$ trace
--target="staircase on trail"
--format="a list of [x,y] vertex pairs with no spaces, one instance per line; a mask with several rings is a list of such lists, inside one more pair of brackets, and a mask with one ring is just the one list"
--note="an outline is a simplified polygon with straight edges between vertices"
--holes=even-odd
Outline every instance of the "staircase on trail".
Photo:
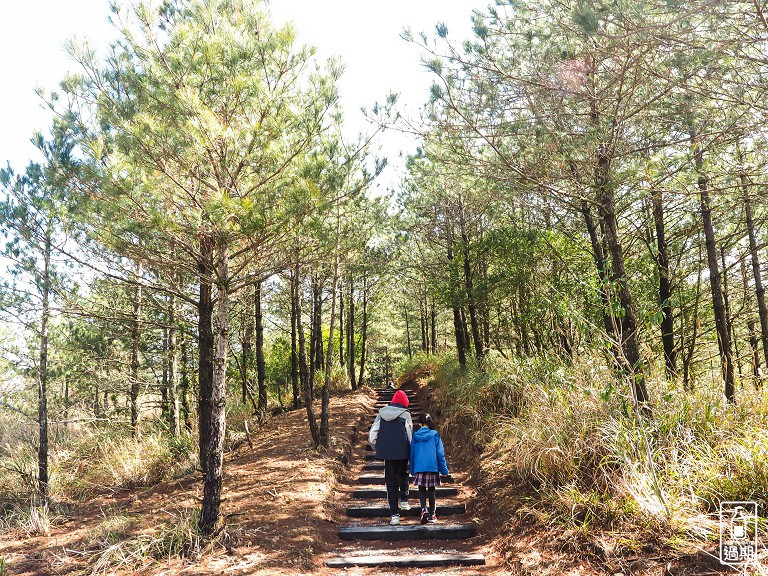
[[[438,524],[420,524],[420,506],[417,488],[411,484],[409,498],[410,510],[401,510],[401,525],[389,525],[390,513],[387,503],[383,472],[384,462],[376,459],[367,440],[368,430],[380,408],[390,403],[394,390],[376,389],[377,401],[361,434],[362,451],[356,453],[363,455],[362,473],[355,481],[350,494],[353,501],[344,512],[351,522],[339,528],[338,537],[348,545],[337,550],[337,555],[325,561],[327,567],[344,569],[354,567],[422,568],[456,566],[480,566],[486,564],[483,555],[471,552],[473,544],[470,540],[477,536],[475,523],[461,521],[461,516],[466,514],[466,492],[452,475],[441,476],[441,485],[436,490]],[[417,423],[421,408],[420,403],[412,401],[409,407],[413,421]],[[370,546],[374,541],[381,549],[375,550]],[[447,447],[449,468],[451,464],[449,447]]]

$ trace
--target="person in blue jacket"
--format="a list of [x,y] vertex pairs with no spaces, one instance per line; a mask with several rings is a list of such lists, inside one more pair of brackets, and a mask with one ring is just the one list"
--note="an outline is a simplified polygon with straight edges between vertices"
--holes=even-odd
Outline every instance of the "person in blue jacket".
[[[418,488],[421,507],[420,523],[437,523],[436,511],[435,488],[441,484],[440,474],[448,475],[449,473],[445,457],[443,442],[435,427],[434,421],[429,414],[422,414],[419,418],[420,427],[413,435],[410,450],[410,464],[411,472],[414,476],[413,482]],[[429,506],[427,509],[427,496],[429,500]]]

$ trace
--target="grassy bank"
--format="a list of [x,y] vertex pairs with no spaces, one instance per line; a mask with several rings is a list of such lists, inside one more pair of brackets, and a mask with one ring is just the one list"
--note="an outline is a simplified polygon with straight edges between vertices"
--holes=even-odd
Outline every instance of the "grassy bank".
[[[404,367],[404,379],[419,380],[426,385],[447,436],[469,442],[478,456],[481,478],[493,486],[495,501],[510,503],[508,513],[580,535],[602,550],[612,546],[628,551],[647,550],[649,546],[670,546],[676,549],[708,548],[719,538],[718,507],[723,500],[756,500],[763,511],[768,505],[768,403],[761,392],[750,389],[738,390],[738,405],[727,405],[718,387],[702,384],[687,393],[678,383],[661,379],[648,382],[652,397],[652,416],[641,419],[633,408],[628,389],[621,389],[600,362],[585,359],[568,366],[553,358],[513,359],[489,357],[482,372],[473,367],[462,371],[452,357],[416,359]],[[516,491],[515,498],[506,498],[499,490]]]

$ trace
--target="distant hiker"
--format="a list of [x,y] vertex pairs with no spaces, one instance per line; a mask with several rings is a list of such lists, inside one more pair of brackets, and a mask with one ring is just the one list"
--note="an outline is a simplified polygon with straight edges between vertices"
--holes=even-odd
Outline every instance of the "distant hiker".
[[[413,483],[418,487],[421,509],[420,520],[421,524],[437,522],[436,511],[435,488],[441,485],[440,474],[448,475],[449,473],[445,457],[443,442],[435,427],[434,421],[429,414],[422,414],[419,418],[420,428],[414,433],[410,451],[410,461],[411,471],[414,475]],[[427,507],[427,496],[429,500],[429,507]]]
[[395,386],[393,382],[394,381],[390,381],[392,380],[388,381],[387,388],[391,390],[395,390]]
[[375,458],[384,460],[385,470],[385,481],[392,525],[400,524],[400,510],[409,510],[408,497],[409,484],[408,469],[408,463],[413,426],[410,412],[407,410],[409,399],[404,391],[398,390],[393,396],[390,404],[381,408],[369,432],[369,443],[375,450]]

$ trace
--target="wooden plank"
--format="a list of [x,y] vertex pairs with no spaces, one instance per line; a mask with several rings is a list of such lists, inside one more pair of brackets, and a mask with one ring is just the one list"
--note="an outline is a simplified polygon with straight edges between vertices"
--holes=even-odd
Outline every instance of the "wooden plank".
[[357,556],[341,556],[325,561],[326,566],[335,568],[358,567],[400,567],[404,568],[417,567],[423,568],[430,567],[457,566],[478,566],[485,565],[485,558],[480,554],[446,553],[438,554],[398,555],[394,554]]
[[339,538],[346,540],[377,540],[392,541],[415,540],[442,540],[471,538],[476,536],[476,528],[475,524],[455,525],[431,524],[422,525],[418,524],[408,524],[410,525],[382,526],[353,526],[339,528]]
[[[374,475],[363,475],[358,478],[358,484],[369,485],[384,485],[385,481],[384,476]],[[444,483],[453,483],[453,479],[451,475],[441,475],[441,481]],[[409,476],[409,482],[413,482],[413,476]]]
[[[346,509],[346,516],[362,518],[367,518],[390,517],[390,512],[388,506],[351,506]],[[443,505],[437,505],[436,512],[438,518],[445,516],[463,514],[467,513],[465,504],[447,504]],[[400,511],[401,516],[412,517],[419,517],[421,511],[417,500],[410,510]]]
[[[385,489],[375,488],[361,488],[353,490],[352,495],[353,498],[362,499],[383,498],[387,497]],[[456,487],[437,487],[435,493],[437,498],[444,497],[450,497],[459,495]]]

